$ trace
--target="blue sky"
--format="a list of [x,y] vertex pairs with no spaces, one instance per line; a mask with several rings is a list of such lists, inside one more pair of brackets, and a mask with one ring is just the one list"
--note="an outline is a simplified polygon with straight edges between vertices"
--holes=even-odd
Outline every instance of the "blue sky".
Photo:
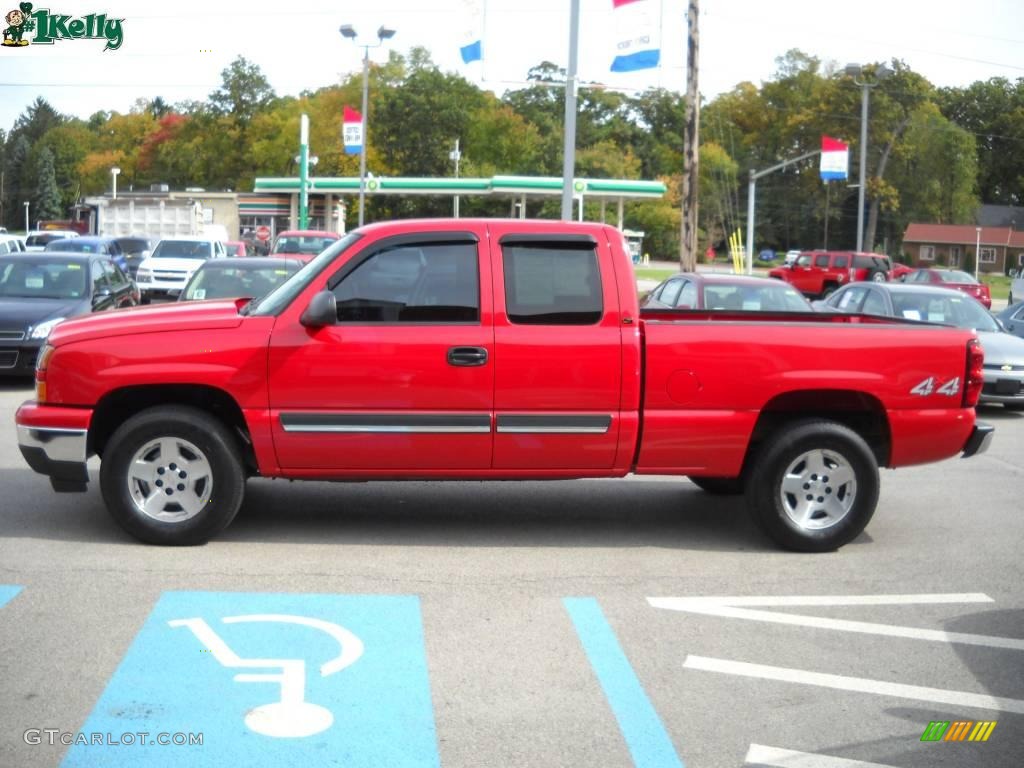
[[[500,93],[523,83],[529,67],[543,60],[567,63],[569,0],[490,0],[486,2],[483,64],[463,65],[457,51],[465,32],[463,0],[359,0],[293,0],[283,5],[185,0],[162,4],[128,0],[65,0],[35,6],[74,16],[100,12],[124,18],[124,42],[119,50],[104,51],[102,40],[74,40],[0,51],[0,127],[7,129],[37,94],[45,97],[60,111],[84,117],[101,108],[127,111],[136,98],[161,96],[168,101],[205,98],[220,83],[220,71],[239,53],[258,64],[281,95],[331,84],[360,69],[361,50],[338,34],[338,25],[352,23],[368,43],[376,42],[374,32],[382,23],[398,30],[389,46],[403,52],[414,46],[425,46],[442,69],[459,72],[475,83]],[[701,11],[701,92],[708,99],[744,80],[758,83],[772,77],[776,57],[793,48],[842,64],[900,58],[937,85],[962,85],[996,76],[1024,78],[1024,3],[1019,0],[936,0],[927,3],[892,0],[865,0],[844,4],[805,0],[703,0]],[[686,0],[662,1],[663,60],[660,69],[615,76],[607,70],[614,51],[614,21],[610,0],[581,0],[582,11],[580,77],[619,88],[640,90],[652,86],[685,91]],[[387,55],[379,49],[370,55],[380,61]]]

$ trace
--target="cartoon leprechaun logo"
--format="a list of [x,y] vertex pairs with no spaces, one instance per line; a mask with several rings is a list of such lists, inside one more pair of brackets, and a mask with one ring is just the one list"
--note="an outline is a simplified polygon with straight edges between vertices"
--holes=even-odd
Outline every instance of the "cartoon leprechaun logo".
[[12,47],[20,47],[29,45],[29,40],[23,39],[24,33],[34,31],[35,23],[30,16],[33,5],[29,2],[22,2],[18,9],[10,10],[4,18],[8,26],[3,31],[3,46]]

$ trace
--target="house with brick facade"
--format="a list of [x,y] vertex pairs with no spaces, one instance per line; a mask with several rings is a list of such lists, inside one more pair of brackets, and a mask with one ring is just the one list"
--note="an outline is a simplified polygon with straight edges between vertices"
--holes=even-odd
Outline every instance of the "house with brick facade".
[[979,253],[978,268],[980,272],[1002,274],[1024,267],[1024,231],[1020,231],[1011,226],[1002,227],[912,223],[907,226],[903,239],[903,253],[909,256],[910,263],[920,267],[941,266],[964,268],[973,256],[977,246]]

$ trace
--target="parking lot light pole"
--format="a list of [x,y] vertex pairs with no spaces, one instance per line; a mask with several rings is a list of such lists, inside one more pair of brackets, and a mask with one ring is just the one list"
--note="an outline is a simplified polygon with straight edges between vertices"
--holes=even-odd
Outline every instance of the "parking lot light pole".
[[982,229],[980,226],[976,228],[976,242],[974,277],[977,282],[979,275],[980,249],[980,240]]
[[864,74],[864,67],[859,64],[848,64],[845,68],[845,73],[853,78],[855,84],[862,88],[861,128],[859,166],[858,209],[858,214],[856,244],[856,251],[863,252],[864,219],[867,146],[869,103],[869,91],[892,73],[883,63],[875,69],[873,81],[863,80],[857,80],[858,76]]
[[[363,62],[362,85],[362,111],[361,115],[362,131],[362,137],[360,155],[360,176],[358,226],[362,226],[364,222],[367,136],[368,86],[369,61],[368,54],[369,49],[382,46],[384,42],[394,36],[395,30],[382,26],[377,30],[378,43],[374,45],[366,44],[360,46],[364,48]],[[346,24],[338,28],[341,35],[356,44],[357,33],[353,26]]]
[[121,170],[119,167],[112,167],[110,170],[112,177],[112,199],[116,200],[117,196],[117,177]]
[[29,214],[29,208],[30,204],[28,200],[24,202],[25,212],[25,221],[26,235],[31,230],[29,225],[30,221]]

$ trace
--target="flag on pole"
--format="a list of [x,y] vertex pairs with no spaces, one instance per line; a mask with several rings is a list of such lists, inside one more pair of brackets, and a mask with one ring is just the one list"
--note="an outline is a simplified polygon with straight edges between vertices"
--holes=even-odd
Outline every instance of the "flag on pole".
[[820,165],[820,175],[822,180],[844,180],[848,177],[849,155],[849,145],[837,139],[823,135]]
[[343,142],[346,154],[360,154],[362,149],[363,141],[363,134],[362,117],[361,113],[345,105],[343,112]]
[[660,43],[659,39],[660,15],[660,3],[655,0],[612,0],[616,35],[616,54],[610,68],[611,72],[625,72],[658,67],[660,60]]
[[464,63],[468,64],[474,61],[482,60],[483,12],[483,0],[462,0],[462,15],[464,30],[460,47],[460,53]]

